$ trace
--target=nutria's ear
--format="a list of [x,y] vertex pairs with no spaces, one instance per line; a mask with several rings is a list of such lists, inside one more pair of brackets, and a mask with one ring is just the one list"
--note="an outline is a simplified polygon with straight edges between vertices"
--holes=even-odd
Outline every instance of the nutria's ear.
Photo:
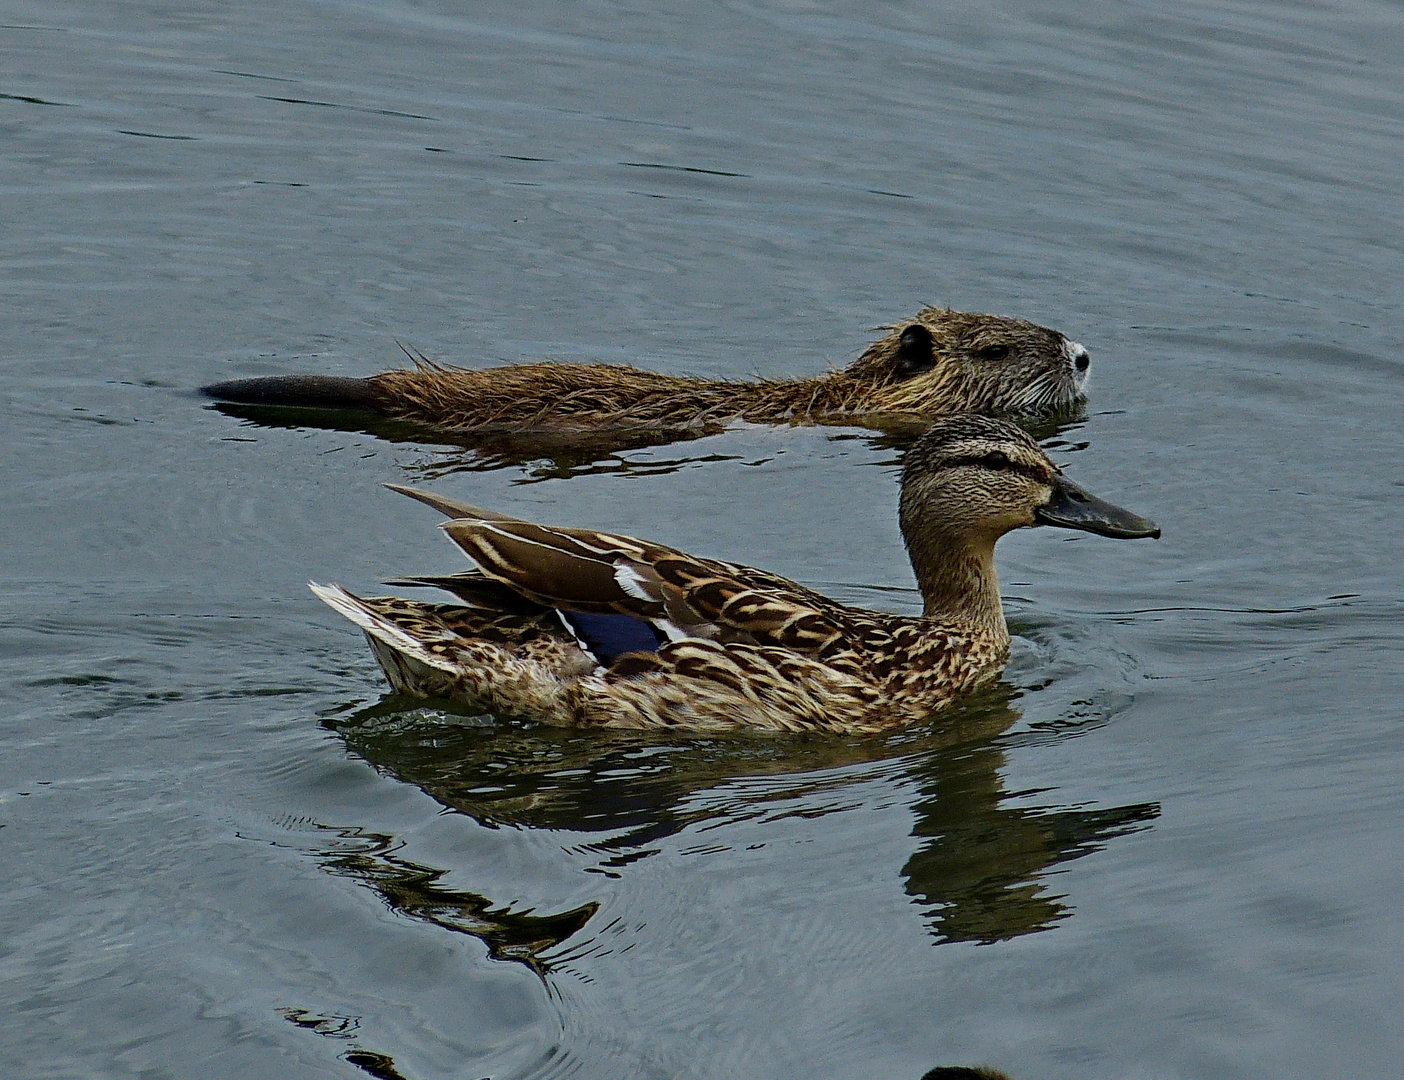
[[896,358],[896,370],[901,375],[906,376],[931,368],[934,364],[932,335],[929,329],[920,323],[913,323],[901,332]]

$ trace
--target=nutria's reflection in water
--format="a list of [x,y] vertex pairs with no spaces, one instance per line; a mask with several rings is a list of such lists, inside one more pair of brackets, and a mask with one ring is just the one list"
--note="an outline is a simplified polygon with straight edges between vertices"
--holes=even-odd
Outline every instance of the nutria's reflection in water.
[[[794,813],[797,798],[838,792],[877,775],[916,783],[917,849],[900,871],[907,892],[922,909],[936,941],[992,942],[1047,929],[1071,912],[1040,880],[1053,866],[1092,852],[1110,838],[1145,827],[1160,811],[1150,802],[1097,810],[1033,804],[1033,792],[1006,793],[999,772],[1006,760],[1000,737],[1021,715],[1009,704],[1014,691],[1003,686],[925,725],[878,737],[676,737],[496,724],[445,723],[441,715],[426,719],[423,702],[391,698],[356,714],[324,721],[352,750],[382,772],[415,785],[443,805],[484,823],[603,834],[587,849],[601,856],[593,871],[619,877],[628,864],[654,853],[656,841],[700,823]],[[540,972],[549,964],[542,954],[584,925],[592,913],[584,908],[549,917],[521,916],[505,927],[484,900],[458,898],[459,910],[481,903],[467,922],[455,915],[453,928],[483,937],[502,959],[524,959]],[[396,861],[384,852],[363,851],[328,868],[359,875],[404,913],[444,924],[436,871]],[[835,811],[845,800],[835,799],[797,811],[809,817]],[[699,797],[734,780],[748,783],[715,799]],[[497,920],[490,936],[472,924],[486,913]],[[500,943],[539,942],[525,953]]]
[[[452,433],[424,425],[347,410],[217,403],[209,407],[254,426],[283,430],[316,429],[366,434],[393,444],[421,445],[430,451],[423,460],[405,466],[421,482],[463,472],[481,472],[520,467],[524,472],[518,483],[526,484],[584,475],[626,473],[641,475],[672,472],[687,465],[737,460],[739,456],[713,453],[671,456],[661,459],[630,460],[620,454],[721,434],[727,426],[719,424],[693,429],[611,429],[588,433],[502,432]],[[843,429],[827,437],[834,442],[861,440],[874,448],[904,452],[929,425],[930,420],[901,414],[886,416],[871,414],[864,417],[865,435]],[[1018,424],[1040,441],[1053,438],[1086,418],[1085,405],[1078,404],[1035,418],[1017,417]],[[1056,444],[1049,449],[1067,449]]]
[[[518,467],[525,469],[521,484],[603,472],[629,471],[629,463],[615,455],[623,453],[722,433],[723,425],[684,431],[665,429],[613,429],[587,433],[554,434],[547,432],[489,431],[470,433],[454,433],[408,421],[385,418],[350,410],[233,404],[220,402],[209,407],[253,426],[287,430],[316,429],[368,435],[394,444],[423,446],[434,451],[421,462],[410,465],[408,470],[423,480],[460,472],[479,472]],[[693,456],[685,461],[728,460]]]

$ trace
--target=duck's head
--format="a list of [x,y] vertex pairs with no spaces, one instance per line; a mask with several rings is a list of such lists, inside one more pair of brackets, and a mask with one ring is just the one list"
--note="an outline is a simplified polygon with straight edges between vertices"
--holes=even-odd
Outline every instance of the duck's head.
[[867,405],[875,410],[937,415],[960,412],[993,414],[1036,415],[1068,408],[1083,400],[1091,360],[1086,349],[1059,332],[1020,319],[926,307],[914,319],[895,325],[845,371],[876,386]]
[[916,535],[932,532],[992,542],[1013,529],[1043,525],[1083,530],[1118,539],[1158,538],[1161,530],[1153,522],[1089,494],[1065,476],[1032,437],[1009,421],[968,414],[938,419],[914,445],[906,457],[902,477],[901,520],[910,542]]
[[1000,537],[1015,528],[1045,526],[1083,530],[1118,539],[1158,538],[1161,530],[1154,522],[1093,496],[1068,479],[1029,435],[1008,421],[970,414],[938,419],[907,454],[902,475],[900,523],[930,615],[944,610],[971,614],[977,607],[986,621],[1002,623],[993,566],[993,548]]

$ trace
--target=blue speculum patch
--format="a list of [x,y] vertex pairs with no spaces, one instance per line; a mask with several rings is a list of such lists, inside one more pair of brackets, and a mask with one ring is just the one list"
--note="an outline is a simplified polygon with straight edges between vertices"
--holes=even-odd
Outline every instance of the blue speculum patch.
[[653,652],[668,639],[647,620],[620,614],[594,614],[562,610],[559,614],[600,664],[608,666],[623,654],[631,652]]

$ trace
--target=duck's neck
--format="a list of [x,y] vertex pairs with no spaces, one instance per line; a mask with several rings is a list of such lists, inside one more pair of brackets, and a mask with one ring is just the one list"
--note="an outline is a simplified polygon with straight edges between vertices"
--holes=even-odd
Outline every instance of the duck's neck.
[[908,548],[918,584],[924,600],[924,615],[929,618],[971,625],[991,634],[998,640],[1008,641],[1008,632],[1003,613],[994,561],[994,540],[973,540],[942,535],[938,532],[924,531],[919,535],[908,539]]

